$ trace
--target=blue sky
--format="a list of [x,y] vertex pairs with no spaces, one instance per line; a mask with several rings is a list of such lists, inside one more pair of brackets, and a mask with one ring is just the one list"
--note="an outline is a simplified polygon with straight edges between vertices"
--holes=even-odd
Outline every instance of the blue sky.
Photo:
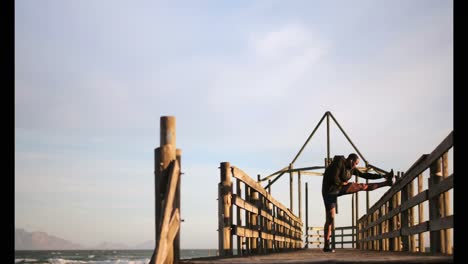
[[[325,112],[330,110],[368,161],[381,168],[405,171],[422,154],[431,152],[453,129],[453,1],[406,1],[84,1],[16,0],[15,5],[15,226],[31,231],[40,230],[86,245],[109,241],[132,245],[154,238],[154,210],[153,151],[159,144],[159,118],[170,114],[177,119],[177,147],[183,150],[182,209],[182,248],[217,248],[217,187],[219,162],[228,161],[254,177],[258,174],[267,175],[289,164]],[[325,130],[323,125],[296,163],[296,167],[321,165],[325,156]],[[310,206],[309,221],[312,226],[323,226],[324,211],[319,194],[321,178],[309,177]],[[353,150],[333,125],[331,154],[346,154]],[[287,176],[273,185],[273,194],[284,204],[289,205]],[[349,224],[345,206],[341,206],[343,213],[338,216],[337,225]],[[371,201],[376,201],[386,189],[371,193]]]

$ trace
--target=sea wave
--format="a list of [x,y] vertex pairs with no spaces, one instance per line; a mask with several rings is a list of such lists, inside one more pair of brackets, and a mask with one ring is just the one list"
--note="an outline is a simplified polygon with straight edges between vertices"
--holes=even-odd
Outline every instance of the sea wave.
[[59,259],[53,259],[49,259],[49,263],[52,264],[79,264],[83,263],[98,264],[145,264],[149,263],[150,259],[131,260],[129,259],[116,259],[110,260],[92,261],[74,260],[57,258]]
[[16,260],[15,258],[15,263],[26,263],[31,262],[35,262],[39,261],[37,259],[21,258],[17,258]]

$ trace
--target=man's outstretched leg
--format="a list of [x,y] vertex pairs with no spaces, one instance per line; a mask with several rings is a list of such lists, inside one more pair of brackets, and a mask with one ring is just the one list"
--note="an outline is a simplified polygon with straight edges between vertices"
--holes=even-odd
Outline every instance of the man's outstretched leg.
[[372,191],[379,188],[387,186],[392,186],[394,183],[395,179],[392,173],[392,176],[387,178],[385,181],[377,183],[367,183],[369,184],[361,183],[349,183],[345,185],[340,194],[341,195],[350,194],[355,193],[361,191]]

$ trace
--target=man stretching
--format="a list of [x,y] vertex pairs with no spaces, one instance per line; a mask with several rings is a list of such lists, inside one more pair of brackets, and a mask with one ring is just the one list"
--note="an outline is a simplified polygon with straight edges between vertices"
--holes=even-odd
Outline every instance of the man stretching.
[[[330,241],[332,225],[334,220],[336,210],[337,198],[339,196],[355,193],[361,191],[371,191],[384,186],[392,186],[395,180],[394,176],[393,169],[388,173],[384,175],[360,172],[357,168],[357,166],[360,160],[357,154],[351,153],[346,159],[342,156],[335,156],[331,164],[326,169],[323,175],[322,188],[322,192],[326,213],[326,219],[324,227],[325,244],[323,250],[325,252],[336,252],[332,247],[331,249]],[[347,182],[354,175],[367,179],[378,179],[385,178],[385,181],[377,183],[371,183],[367,184],[363,183]]]

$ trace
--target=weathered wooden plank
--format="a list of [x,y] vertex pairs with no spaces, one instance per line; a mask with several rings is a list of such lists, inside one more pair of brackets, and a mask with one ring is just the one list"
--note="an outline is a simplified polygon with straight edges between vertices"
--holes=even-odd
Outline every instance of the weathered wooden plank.
[[388,219],[388,215],[384,215],[380,217],[376,220],[377,221],[371,222],[365,229],[364,227],[365,231],[366,231],[370,229],[371,228],[376,227],[374,226],[378,225],[384,221]]
[[179,208],[176,208],[171,218],[169,225],[167,244],[168,251],[165,263],[172,263],[176,262],[174,261],[175,259],[178,263],[178,258],[174,259],[175,258],[174,253],[176,249],[174,245],[174,241],[178,233],[180,226],[180,217]]
[[442,218],[438,218],[429,222],[429,227],[430,231],[435,231],[449,228],[453,228],[453,215],[448,216]]
[[431,199],[441,194],[442,193],[447,191],[453,188],[453,174],[452,174],[437,184],[434,185],[430,187],[428,198]]
[[309,227],[308,230],[311,231],[322,231],[325,229],[322,227]]
[[296,216],[287,208],[282,204],[270,195],[260,184],[255,181],[244,172],[240,169],[234,166],[232,166],[232,176],[240,180],[250,187],[252,188],[261,194],[268,200],[276,206],[282,210],[290,217],[295,221],[296,221],[302,224],[302,221]]
[[262,239],[272,240],[274,239],[274,235],[269,233],[261,232],[260,236],[261,236]]
[[424,191],[416,195],[407,201],[401,204],[401,211],[407,210],[412,207],[417,205],[427,200],[428,200],[428,190],[424,190]]
[[256,214],[258,214],[258,208],[254,205],[248,202],[241,198],[236,194],[233,194],[232,197],[232,205],[235,205],[243,209],[253,213]]
[[273,216],[271,214],[264,210],[260,210],[262,218],[263,217],[264,217],[270,221],[274,220],[273,219]]
[[392,238],[397,237],[401,235],[401,230],[396,230],[392,231],[382,234],[382,238]]
[[323,176],[323,173],[319,172],[313,172],[305,171],[301,171],[301,175],[312,176]]
[[233,231],[235,235],[242,237],[247,237],[258,238],[259,236],[259,232],[256,230],[251,229],[244,227],[237,226],[233,226]]
[[425,222],[420,223],[417,225],[412,226],[410,227],[406,227],[401,229],[401,234],[404,235],[412,235],[422,233],[428,231],[429,231],[429,221],[425,221]]
[[174,240],[178,230],[179,230],[180,224],[179,226],[180,221],[180,217],[179,208],[176,208],[172,216],[169,224],[168,237],[168,241],[172,241]]
[[386,220],[387,220],[393,217],[402,211],[400,210],[401,206],[397,206],[399,207],[393,209],[386,215],[381,216],[377,221],[372,222],[368,225],[363,228],[359,232],[361,233],[365,231],[367,231],[371,228],[372,228]]

